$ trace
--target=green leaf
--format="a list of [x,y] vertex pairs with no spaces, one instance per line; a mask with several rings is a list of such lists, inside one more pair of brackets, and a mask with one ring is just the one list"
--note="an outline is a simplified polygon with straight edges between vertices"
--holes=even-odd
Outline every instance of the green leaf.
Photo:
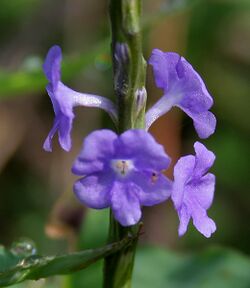
[[250,259],[240,253],[224,248],[210,248],[200,253],[196,254],[184,255],[162,250],[158,248],[150,248],[148,247],[140,250],[136,257],[135,268],[133,282],[133,287],[138,288],[148,288],[152,287],[157,288],[167,287],[176,288],[236,288],[250,288]]
[[1,246],[0,247],[0,287],[3,287],[21,282],[27,279],[35,280],[48,277],[54,275],[71,273],[85,268],[96,261],[121,249],[128,245],[132,242],[132,238],[128,237],[119,242],[104,246],[100,248],[86,250],[79,252],[57,256],[39,256],[37,255],[25,256],[27,251],[23,249],[24,245],[20,245],[14,250],[8,250]]

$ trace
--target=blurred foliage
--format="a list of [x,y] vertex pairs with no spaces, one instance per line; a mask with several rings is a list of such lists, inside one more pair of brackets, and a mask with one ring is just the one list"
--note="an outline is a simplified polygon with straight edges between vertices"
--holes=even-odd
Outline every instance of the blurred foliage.
[[[0,100],[10,97],[23,95],[34,92],[43,90],[47,82],[42,71],[42,59],[38,56],[30,56],[24,60],[23,64],[16,72],[7,71],[0,68]],[[107,62],[112,63],[109,54],[109,40],[107,39],[102,41],[93,48],[77,57],[71,58],[64,57],[62,65],[62,78],[66,81],[70,80],[85,69],[94,61],[99,69],[103,69],[103,59]],[[152,28],[154,24],[160,21],[165,17],[174,13],[180,12],[186,9],[191,9],[192,6],[201,0],[178,0],[176,1],[170,1],[170,3],[163,3],[156,12],[148,15],[143,20],[143,28],[144,30]],[[10,2],[6,1],[6,9],[16,15],[17,11],[16,8],[18,7],[17,3],[22,7],[19,17],[22,18],[22,12],[29,10],[24,8],[27,6],[30,10],[32,6],[34,10],[33,2],[39,3],[39,0],[26,0],[27,3],[20,1],[16,3],[16,1]],[[15,9],[11,10],[13,5],[8,6],[8,3],[14,4]],[[3,16],[9,14],[4,11]],[[6,21],[4,17],[2,17],[2,21]],[[106,68],[107,63],[104,63]],[[109,68],[110,64],[108,64]],[[1,20],[1,13],[0,18]]]
[[249,77],[250,57],[249,49],[250,41],[246,38],[250,30],[250,1],[212,1],[204,1],[192,9],[187,52],[192,63],[200,69],[207,78],[206,82],[215,99],[215,107],[218,118],[229,122],[236,127],[241,126],[240,128],[250,131],[250,118],[245,116],[250,113],[249,96]]
[[[7,0],[1,0],[1,1],[0,17],[1,21],[0,29],[1,39],[9,34],[5,32],[15,32],[16,25],[23,21],[24,18],[26,17],[36,9],[40,1],[38,0],[20,0],[22,1],[14,0],[11,1]],[[6,26],[8,27],[6,30]]]
[[[25,95],[39,91],[44,91],[47,81],[42,70],[42,59],[38,57],[31,56],[30,58],[26,59],[23,66],[19,70],[14,72],[0,71],[0,100],[3,99],[15,96],[20,96]],[[103,41],[93,49],[87,52],[80,56],[72,58],[67,59],[67,57],[63,59],[62,68],[62,80],[68,81],[77,75],[77,74],[85,69],[97,59],[101,57],[101,55],[105,55],[105,52],[108,51],[108,41]]]
[[[250,286],[250,277],[249,273],[250,265],[250,260],[246,257],[236,252],[228,250],[224,248],[210,248],[199,253],[190,255],[183,255],[168,251],[164,251],[158,248],[147,247],[140,249],[136,257],[134,276],[133,283],[135,288],[151,287],[160,288],[164,287],[179,288],[225,288],[223,287],[232,288],[236,287],[247,288]],[[152,273],[152,262],[156,268]]]
[[[250,42],[247,37],[250,31],[250,1],[205,0],[196,5],[190,13],[190,18],[187,47],[187,57],[203,77],[209,90],[214,97],[215,104],[213,109],[217,117],[218,123],[216,133],[206,141],[209,148],[215,152],[217,158],[213,169],[217,179],[215,201],[209,213],[216,221],[218,228],[212,240],[221,244],[230,245],[249,253],[250,249],[249,242],[250,238],[249,227],[247,220],[250,216],[250,211],[248,207],[250,191],[249,168],[250,155],[249,151],[250,141],[250,121],[248,116],[250,112],[250,102],[249,98],[250,88],[249,82],[250,50]],[[193,250],[208,243],[200,238],[190,229],[185,240],[181,239],[181,244]],[[192,143],[195,136],[192,128],[189,124],[184,130],[184,137]],[[185,123],[190,123],[188,119]]]
[[[88,210],[88,212],[84,222],[82,228],[80,235],[79,244],[78,244],[80,249],[87,249],[91,247],[94,248],[104,244],[107,240],[108,234],[108,227],[109,213],[108,209],[104,210]],[[81,285],[86,288],[91,287],[102,287],[102,277],[103,261],[99,261],[87,269],[83,271],[80,271],[69,276],[69,282],[72,288],[80,287]]]
[[[250,259],[232,250],[220,247],[212,247],[197,253],[182,254],[150,246],[141,246],[136,255],[135,268],[133,280],[133,287],[138,288],[149,288],[153,287],[158,288],[166,287],[177,288],[225,288],[223,287],[232,288],[236,287],[247,288],[250,286]],[[104,242],[107,235],[108,219],[108,214],[106,210],[99,211],[89,210],[82,231],[80,245],[84,242],[85,247],[100,245],[99,241]],[[85,270],[72,274],[69,278],[68,284],[73,288],[81,287],[92,288],[96,288],[101,287],[102,279],[102,263],[99,261]],[[152,267],[152,262],[155,269]]]

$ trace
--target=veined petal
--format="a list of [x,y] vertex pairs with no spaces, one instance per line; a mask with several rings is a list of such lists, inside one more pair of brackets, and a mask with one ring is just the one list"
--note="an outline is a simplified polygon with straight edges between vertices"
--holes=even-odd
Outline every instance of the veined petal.
[[130,178],[130,181],[134,181],[132,182],[136,184],[135,190],[138,197],[141,205],[146,206],[150,206],[158,204],[165,201],[169,198],[171,191],[172,182],[166,177],[160,173],[157,174],[155,173],[146,172],[142,173],[136,172],[138,173],[134,173],[133,177]]
[[176,66],[181,57],[176,53],[171,52],[167,53],[165,53],[158,49],[153,49],[153,50],[149,59],[149,64],[152,65],[156,84],[157,87],[163,89],[165,92],[170,89],[171,85],[171,83],[179,79],[178,72],[177,74]]
[[[169,158],[165,153],[162,146],[156,143],[150,134],[143,130],[129,130],[119,136],[113,132],[108,130],[100,130],[92,133],[85,139],[84,146],[73,167],[73,172],[80,175],[87,174],[87,176],[76,183],[74,190],[79,200],[90,207],[99,208],[104,207],[108,205],[106,199],[110,200],[109,204],[114,214],[115,219],[123,226],[130,226],[135,224],[141,219],[141,205],[150,206],[165,201],[170,195],[172,182],[161,174],[161,168],[169,163]],[[108,195],[110,196],[104,199],[99,195]],[[99,204],[98,199],[101,199]]]
[[213,104],[213,100],[206,87],[202,79],[199,75],[194,69],[190,63],[188,63],[184,57],[182,57],[176,53],[170,52],[165,53],[157,49],[153,49],[149,62],[153,67],[154,72],[155,80],[157,87],[163,89],[165,97],[171,98],[175,98],[175,103],[180,105],[189,110],[195,112],[202,112],[210,109]]
[[59,125],[58,117],[55,117],[53,125],[48,135],[45,140],[43,145],[43,149],[48,152],[51,152],[52,150],[52,140],[54,136],[58,129]]
[[195,177],[199,178],[205,174],[212,166],[213,165],[215,160],[215,156],[213,152],[209,150],[201,143],[197,141],[196,143],[195,141],[194,147],[196,155],[196,161],[194,171]]
[[72,123],[74,118],[73,107],[78,106],[95,107],[100,108],[106,111],[110,116],[116,124],[117,122],[117,108],[115,104],[107,98],[96,95],[81,93],[75,91],[71,89],[62,83],[60,79],[61,77],[60,67],[62,58],[61,49],[59,46],[53,46],[47,54],[43,67],[44,72],[49,82],[46,88],[49,95],[51,99],[56,117],[58,122],[57,125],[53,125],[53,127],[45,141],[44,148],[47,152],[52,150],[51,140],[56,132],[56,128],[59,129],[59,142],[61,146],[64,150],[69,151],[71,147],[71,135]]
[[115,146],[116,153],[119,157],[127,159],[132,159],[137,169],[145,169],[149,168],[153,170],[160,171],[169,167],[170,161],[170,157],[166,154],[162,145],[158,144],[152,136],[144,130],[134,129],[136,130],[129,130],[120,135],[120,137],[114,142]]
[[183,95],[180,98],[180,105],[186,109],[195,112],[201,112],[206,111],[212,107],[213,103],[213,99],[209,93],[202,79],[198,73],[194,69],[190,63],[183,57],[181,57],[176,66],[176,69],[180,80],[178,84],[176,82],[172,89],[174,91],[179,91],[179,93]]
[[186,110],[182,107],[180,107],[184,112],[193,119],[194,126],[197,133],[199,137],[203,139],[207,138],[212,135],[215,131],[216,127],[216,119],[213,113],[209,111],[204,112],[200,113],[193,113]]
[[104,162],[100,160],[86,160],[79,157],[77,157],[77,158],[74,162],[72,169],[72,173],[79,176],[84,175],[88,175],[93,173],[102,171],[104,168]]
[[53,89],[53,85],[50,83],[46,86],[46,90],[51,100],[53,107],[55,115],[58,115],[60,112],[60,106],[57,100],[54,95]]
[[203,209],[197,205],[193,210],[192,213],[193,223],[197,230],[206,237],[208,238],[212,236],[210,235],[216,231],[216,225],[214,221],[210,218],[208,217],[205,209]]
[[82,105],[88,107],[96,107],[101,108],[109,113],[114,120],[117,116],[116,113],[116,109],[112,102],[106,98],[95,95],[79,93],[69,88],[59,81],[56,89],[53,93],[50,89],[50,86],[48,86],[47,90],[49,94],[52,101],[56,117],[60,120],[58,125],[59,131],[59,141],[62,148],[68,152],[71,148],[71,133],[72,125],[74,117],[73,109],[75,106]]
[[184,58],[175,53],[165,53],[157,49],[154,49],[150,58],[149,62],[153,67],[156,86],[164,90],[164,96],[149,109],[146,115],[146,129],[148,129],[153,122],[168,111],[174,106],[180,107],[183,111],[193,119],[195,128],[200,138],[206,138],[213,134],[216,126],[216,120],[213,114],[208,111],[213,104],[213,100],[206,87],[202,79],[194,69],[191,64],[187,62]]
[[215,183],[215,177],[213,174],[209,173],[204,176],[198,181],[194,181],[189,184],[187,188],[188,188],[190,194],[190,198],[194,199],[198,202],[201,207],[207,210],[211,205],[214,197]]
[[74,192],[79,201],[91,208],[100,209],[105,208],[110,206],[110,191],[112,187],[113,179],[111,175],[107,174],[98,173],[94,173],[94,174],[85,177],[75,182],[74,187]]
[[83,143],[82,149],[76,160],[73,165],[72,172],[77,175],[83,175],[88,174],[102,170],[106,161],[110,160],[113,156],[115,152],[114,141],[118,138],[117,134],[110,130],[104,129],[102,130],[95,131],[89,134],[85,139]]
[[141,216],[141,212],[140,203],[138,198],[135,192],[135,187],[129,183],[116,181],[113,186],[113,187],[111,191],[111,207],[114,214],[115,219],[123,226],[128,226],[135,225],[140,220]]
[[74,115],[73,110],[74,105],[75,107],[75,103],[74,96],[76,92],[73,90],[64,85],[60,80],[58,83],[57,89],[54,92],[52,97],[55,102],[56,100],[57,106],[58,104],[59,109],[58,109],[62,114],[67,115],[72,117]]
[[191,217],[189,212],[186,206],[184,205],[177,210],[179,218],[180,224],[179,223],[178,233],[180,237],[184,235],[186,233],[189,222]]
[[115,141],[118,137],[116,133],[110,130],[106,129],[101,129],[103,130],[98,130],[91,133],[84,139],[82,150],[79,155],[80,158],[88,160],[92,160],[101,159],[101,160],[109,158],[113,156],[115,151],[114,144]]
[[73,123],[74,115],[74,114],[70,117],[61,113],[58,117],[60,122],[58,131],[59,137],[59,142],[61,147],[66,151],[70,151],[71,147],[71,132]]
[[171,196],[172,199],[176,209],[179,209],[183,202],[184,198],[185,187],[188,181],[192,176],[195,165],[195,157],[191,155],[181,157],[176,164],[174,168],[174,177],[175,181],[173,182],[173,186]]
[[190,217],[191,219],[192,217],[194,225],[200,233],[201,233],[206,237],[210,237],[212,233],[216,230],[216,226],[213,220],[208,217],[206,211],[211,205],[213,200],[215,184],[215,177],[212,173],[205,174],[214,162],[215,156],[211,151],[207,150],[205,146],[198,142],[194,144],[196,156],[191,155],[180,158],[174,169],[174,180],[172,194],[172,198],[180,220],[179,235],[182,235],[186,232]]

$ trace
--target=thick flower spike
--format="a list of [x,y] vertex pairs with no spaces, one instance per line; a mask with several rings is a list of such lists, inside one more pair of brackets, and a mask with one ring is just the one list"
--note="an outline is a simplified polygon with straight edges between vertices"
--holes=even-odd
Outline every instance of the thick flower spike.
[[48,52],[43,67],[44,72],[49,82],[46,88],[52,102],[55,114],[53,126],[48,135],[44,143],[43,148],[47,151],[52,151],[52,138],[58,130],[59,138],[59,142],[62,148],[68,152],[71,148],[71,130],[74,117],[73,108],[76,106],[97,107],[107,111],[115,123],[117,120],[117,110],[113,102],[108,99],[107,98],[91,94],[79,93],[65,86],[61,81],[61,61],[62,57],[61,48],[58,46],[53,46]]
[[215,176],[212,174],[207,172],[213,164],[215,159],[215,155],[211,151],[207,150],[205,146],[199,142],[195,142],[194,147],[196,154],[195,156],[191,155],[181,157],[175,166],[174,171],[174,179],[173,188],[171,196],[176,210],[177,210],[180,222],[179,229],[179,237],[186,233],[188,224],[191,218],[193,219],[193,223],[199,232],[208,238],[216,230],[216,226],[213,220],[207,216],[206,210],[211,206],[213,200],[215,184]]
[[154,49],[149,60],[149,64],[153,65],[154,76],[157,87],[163,89],[164,95],[150,108],[146,114],[146,128],[148,129],[152,124],[156,120],[170,110],[174,106],[181,108],[187,115],[193,119],[194,126],[200,138],[206,138],[214,133],[216,125],[216,118],[209,110],[213,104],[213,100],[206,88],[204,82],[198,74],[193,68],[184,58],[173,52],[165,53],[158,49]]
[[111,207],[117,221],[124,226],[128,226],[136,224],[141,219],[141,206],[151,206],[163,202],[170,196],[171,182],[160,172],[169,166],[170,158],[166,155],[162,146],[156,142],[150,134],[143,130],[128,130],[119,136],[110,130],[99,130],[92,133],[85,138],[83,147],[72,168],[73,174],[85,176],[77,181],[74,186],[74,191],[79,201],[91,208],[99,209]]

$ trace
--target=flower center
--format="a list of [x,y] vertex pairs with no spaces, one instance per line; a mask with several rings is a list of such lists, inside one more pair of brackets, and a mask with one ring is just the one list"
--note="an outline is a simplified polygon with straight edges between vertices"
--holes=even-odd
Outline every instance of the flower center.
[[116,159],[111,161],[111,165],[114,171],[120,175],[121,176],[125,176],[132,170],[134,166],[132,161],[130,160]]

